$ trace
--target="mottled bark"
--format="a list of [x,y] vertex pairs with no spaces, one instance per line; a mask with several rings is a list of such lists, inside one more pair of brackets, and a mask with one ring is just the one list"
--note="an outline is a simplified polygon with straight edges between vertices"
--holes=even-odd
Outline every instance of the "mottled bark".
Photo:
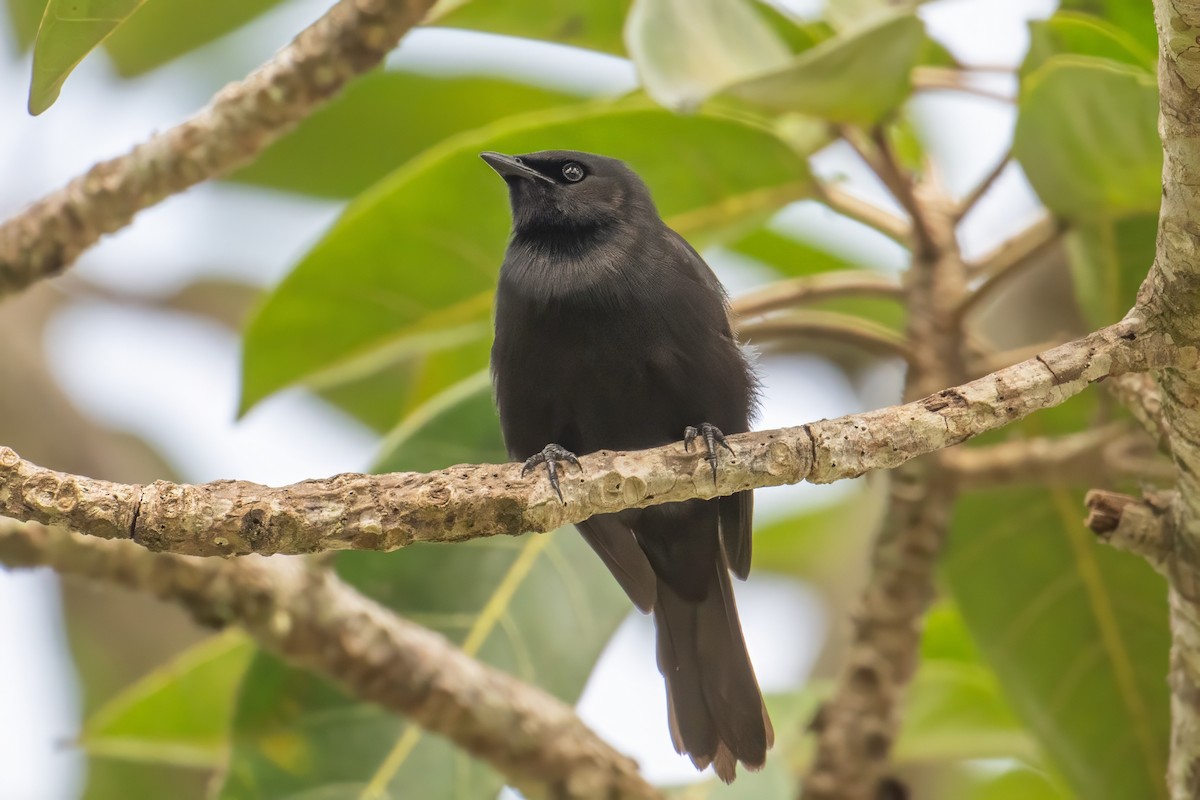
[[[1159,37],[1160,130],[1164,151],[1163,188],[1155,261],[1139,297],[1158,328],[1176,343],[1190,345],[1200,342],[1200,56],[1200,3],[1195,0],[1154,0]],[[1179,470],[1177,524],[1167,568],[1170,584],[1171,623],[1173,639],[1169,682],[1172,690],[1172,727],[1168,785],[1172,800],[1190,800],[1200,796],[1200,371],[1184,368],[1167,369],[1157,376],[1171,452]]]

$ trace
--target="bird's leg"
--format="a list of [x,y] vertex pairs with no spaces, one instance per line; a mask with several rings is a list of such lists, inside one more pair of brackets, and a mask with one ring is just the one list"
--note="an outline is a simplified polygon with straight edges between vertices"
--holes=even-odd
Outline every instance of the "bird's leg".
[[521,472],[522,477],[536,466],[543,463],[546,465],[550,482],[561,502],[565,503],[559,484],[557,472],[560,462],[565,461],[574,465],[582,471],[580,463],[575,454],[559,445],[551,443],[545,446],[542,451],[528,458],[523,464]]
[[697,426],[687,426],[684,431],[684,445],[686,451],[691,452],[692,445],[697,437],[701,437],[705,443],[707,452],[705,459],[711,466],[715,485],[717,478],[717,445],[722,446],[732,454],[733,450],[726,440],[725,436],[720,429],[710,423],[705,422]]

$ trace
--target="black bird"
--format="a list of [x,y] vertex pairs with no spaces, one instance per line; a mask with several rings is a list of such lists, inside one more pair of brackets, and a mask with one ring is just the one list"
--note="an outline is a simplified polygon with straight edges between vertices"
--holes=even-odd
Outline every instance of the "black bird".
[[[515,157],[489,152],[480,155],[508,183],[514,225],[497,287],[492,371],[502,430],[510,457],[525,461],[525,471],[544,463],[558,492],[558,470],[579,464],[574,455],[605,449],[643,449],[684,439],[687,447],[700,438],[716,476],[717,447],[726,445],[723,434],[747,431],[755,397],[755,377],[731,331],[724,288],[696,251],[661,220],[646,185],[619,160],[581,152],[546,151]],[[658,665],[666,680],[671,735],[677,751],[688,754],[699,770],[712,763],[722,780],[732,781],[738,760],[752,770],[762,766],[774,735],[743,640],[728,571],[744,579],[751,564],[751,491],[717,499],[688,501],[592,517],[577,527],[639,609],[655,613]]]

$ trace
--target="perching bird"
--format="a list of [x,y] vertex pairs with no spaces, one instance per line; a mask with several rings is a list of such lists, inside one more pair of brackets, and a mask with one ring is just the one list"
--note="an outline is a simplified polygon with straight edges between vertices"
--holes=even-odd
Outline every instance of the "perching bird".
[[[726,445],[723,433],[747,432],[755,395],[755,377],[730,328],[723,286],[695,250],[661,220],[646,185],[619,160],[580,152],[546,151],[515,157],[489,152],[480,155],[508,184],[514,224],[497,289],[492,371],[503,436],[511,458],[525,461],[526,470],[543,463],[557,492],[559,470],[579,467],[575,456],[603,449],[631,450],[700,439],[716,477],[717,448]],[[744,579],[750,569],[752,493],[748,491],[717,499],[688,501],[595,516],[577,527],[639,609],[654,612],[658,665],[665,678],[671,734],[676,750],[688,754],[699,770],[711,764],[726,783],[734,778],[737,761],[754,770],[762,766],[774,735],[741,632],[729,572]]]

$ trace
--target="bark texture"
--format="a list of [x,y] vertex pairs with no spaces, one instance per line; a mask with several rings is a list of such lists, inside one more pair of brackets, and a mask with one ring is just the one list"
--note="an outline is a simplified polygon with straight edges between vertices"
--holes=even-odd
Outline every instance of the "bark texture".
[[[1159,39],[1160,130],[1164,151],[1163,189],[1155,261],[1138,299],[1149,308],[1158,327],[1173,341],[1184,345],[1200,342],[1200,43],[1200,3],[1195,0],[1154,0]],[[1189,800],[1200,796],[1200,374],[1194,368],[1166,369],[1157,376],[1171,451],[1179,472],[1177,524],[1167,568],[1171,588],[1170,601],[1173,642],[1169,681],[1172,692],[1172,727],[1168,785],[1172,800]]]

